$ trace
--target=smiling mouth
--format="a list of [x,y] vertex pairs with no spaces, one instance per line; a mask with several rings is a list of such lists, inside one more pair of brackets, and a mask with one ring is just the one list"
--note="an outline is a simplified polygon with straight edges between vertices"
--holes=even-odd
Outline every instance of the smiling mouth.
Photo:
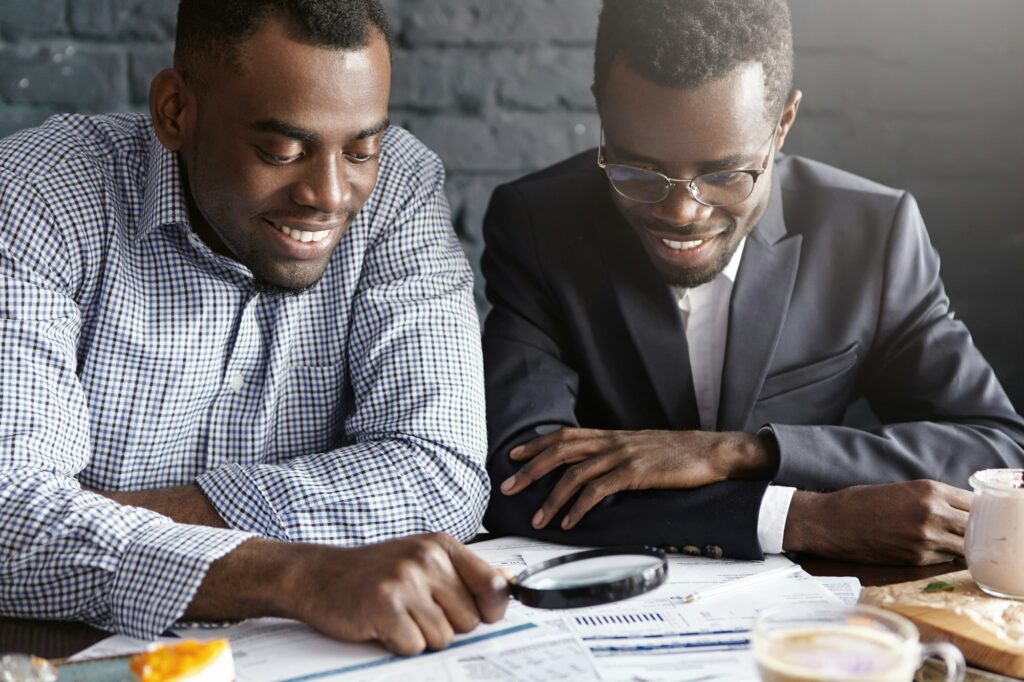
[[308,231],[291,228],[285,225],[273,225],[276,229],[292,239],[299,242],[319,242],[326,238],[332,230]]
[[707,239],[694,240],[688,241],[678,241],[666,239],[661,239],[663,244],[673,250],[692,250],[702,245]]
[[325,224],[323,229],[313,230],[306,230],[268,219],[263,220],[274,229],[287,237],[291,240],[301,243],[318,243],[324,240],[341,226],[340,224]]

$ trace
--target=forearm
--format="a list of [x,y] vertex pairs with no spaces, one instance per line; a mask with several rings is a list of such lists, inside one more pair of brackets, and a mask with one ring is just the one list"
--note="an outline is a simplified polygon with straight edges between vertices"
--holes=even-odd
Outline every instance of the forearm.
[[728,479],[751,479],[770,480],[779,468],[779,449],[774,437],[770,433],[754,434],[742,432],[724,432],[715,435],[711,449],[707,454],[713,461],[721,463],[723,478]]
[[237,620],[256,617],[298,617],[294,596],[299,584],[296,557],[309,550],[309,546],[295,545],[259,538],[253,538],[242,543],[229,553],[212,563],[185,612],[185,619],[200,621],[209,620]]
[[815,554],[828,554],[826,547],[833,536],[828,527],[828,517],[825,513],[825,494],[798,490],[793,494],[786,519],[783,540],[783,551],[804,552]]
[[431,442],[396,437],[357,443],[326,453],[295,458],[285,464],[230,465],[200,474],[197,482],[218,514],[231,527],[250,531],[275,540],[355,546],[421,532],[444,531],[465,540],[475,534],[487,499],[486,476],[482,461],[476,461],[471,453],[457,453]]
[[166,516],[180,524],[201,525],[217,528],[224,528],[228,527],[204,493],[197,485],[187,485],[138,491],[118,492],[94,491],[122,505],[144,508]]
[[834,490],[855,485],[872,484],[930,478],[963,488],[967,487],[967,480],[974,471],[987,468],[1014,468],[1024,466],[1024,450],[1007,432],[993,427],[958,423],[922,422],[890,424],[869,429],[860,429],[838,426],[811,426],[771,425],[780,450],[780,464],[774,482],[809,490]]
[[0,612],[11,616],[86,621],[101,628],[139,638],[155,638],[180,617],[210,564],[248,537],[233,531],[171,523],[167,518],[140,507],[119,505],[101,496],[81,490],[72,478],[34,469],[23,468],[0,473],[0,535],[4,543],[0,565]]
[[520,492],[510,496],[501,492],[497,486],[519,467],[504,453],[494,452],[487,467],[494,485],[484,522],[488,531],[536,537],[552,541],[583,545],[648,544],[681,547],[691,544],[702,549],[709,544],[721,547],[726,556],[745,559],[759,559],[763,557],[757,538],[758,511],[768,482],[757,480],[726,481],[689,490],[645,490],[620,492],[604,500],[589,512],[570,531],[562,530],[560,523],[564,509],[544,528],[539,530],[532,527],[530,520],[563,474],[561,469],[555,470]]

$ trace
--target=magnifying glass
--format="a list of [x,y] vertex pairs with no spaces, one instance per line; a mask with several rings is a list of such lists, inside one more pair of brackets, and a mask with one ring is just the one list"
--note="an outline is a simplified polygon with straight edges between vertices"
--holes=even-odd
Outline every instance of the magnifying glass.
[[666,555],[662,550],[646,546],[624,546],[583,551],[555,558],[528,568],[509,581],[509,589],[512,596],[526,606],[547,609],[567,609],[605,604],[646,593],[661,585],[666,579],[668,570]]

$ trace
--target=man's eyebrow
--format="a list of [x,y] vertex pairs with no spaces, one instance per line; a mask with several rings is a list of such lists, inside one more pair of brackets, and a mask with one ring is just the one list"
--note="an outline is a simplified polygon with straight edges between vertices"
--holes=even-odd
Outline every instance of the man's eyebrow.
[[262,132],[270,132],[278,134],[304,142],[316,142],[320,139],[316,133],[294,125],[275,119],[266,119],[254,122],[251,126],[254,130]]
[[380,133],[388,129],[391,124],[389,119],[387,117],[375,125],[361,131],[355,135],[354,139],[359,140],[371,137]]
[[[320,136],[315,132],[275,119],[264,119],[251,124],[252,129],[261,132],[270,132],[294,139],[302,142],[315,143],[320,140]],[[371,137],[387,129],[390,125],[389,119],[385,118],[380,122],[356,133],[353,139],[359,140]]]
[[[696,163],[697,174],[701,174],[731,169],[743,168],[760,163],[760,160],[754,160],[751,156],[741,153],[736,153],[720,158]],[[619,148],[613,147],[617,155],[625,161],[661,169],[661,163],[654,159]]]

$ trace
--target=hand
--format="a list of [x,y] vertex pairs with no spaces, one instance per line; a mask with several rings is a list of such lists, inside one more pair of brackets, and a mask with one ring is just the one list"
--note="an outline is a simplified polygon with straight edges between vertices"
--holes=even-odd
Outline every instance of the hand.
[[971,492],[935,481],[918,480],[891,484],[856,486],[825,494],[800,492],[794,494],[786,524],[783,549],[811,553],[822,557],[863,563],[925,565],[949,561],[964,553],[964,535],[973,496]]
[[695,431],[606,431],[590,429],[564,428],[513,449],[508,455],[514,460],[527,462],[520,470],[501,484],[500,491],[506,495],[514,495],[560,466],[569,466],[531,522],[536,529],[544,528],[571,498],[579,492],[579,496],[562,520],[562,528],[568,530],[575,526],[591,508],[607,496],[625,490],[680,488],[694,488],[731,478],[771,477],[778,465],[777,449],[773,440],[746,433],[718,433]]
[[280,616],[300,620],[330,637],[345,641],[377,640],[394,653],[411,656],[427,649],[447,648],[456,633],[469,632],[481,622],[496,622],[503,617],[508,603],[507,579],[452,537],[442,533],[413,536],[356,548],[345,548],[254,539],[243,543],[212,565],[185,615],[191,619],[214,619]]
[[503,618],[508,602],[507,579],[451,536],[438,534],[410,537],[349,550],[347,560],[328,550],[321,554],[322,561],[308,566],[301,619],[322,632],[337,639],[358,641],[377,639],[389,649],[401,655],[417,654],[427,648],[442,649],[450,645],[455,633],[469,632],[481,622],[494,622]]

